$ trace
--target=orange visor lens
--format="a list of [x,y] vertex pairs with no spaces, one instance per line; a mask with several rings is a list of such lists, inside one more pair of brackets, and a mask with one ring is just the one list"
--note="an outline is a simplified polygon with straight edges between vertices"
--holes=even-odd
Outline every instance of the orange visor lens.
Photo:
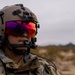
[[23,35],[24,32],[27,32],[28,36],[32,38],[33,37],[35,36],[36,30],[36,25],[35,24],[31,22],[27,23],[23,22],[20,20],[16,21],[7,21],[6,24],[6,28],[5,33],[8,34],[16,36],[20,36]]

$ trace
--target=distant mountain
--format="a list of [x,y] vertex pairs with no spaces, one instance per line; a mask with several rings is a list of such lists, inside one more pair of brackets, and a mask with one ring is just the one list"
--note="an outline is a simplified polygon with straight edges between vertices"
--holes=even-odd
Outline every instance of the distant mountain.
[[52,47],[57,46],[68,47],[74,47],[75,45],[75,44],[74,44],[70,42],[70,43],[63,45],[62,44],[56,45],[52,45],[40,46],[38,47]]
[[66,45],[64,46],[71,46],[69,47],[75,46],[73,43],[69,43]]

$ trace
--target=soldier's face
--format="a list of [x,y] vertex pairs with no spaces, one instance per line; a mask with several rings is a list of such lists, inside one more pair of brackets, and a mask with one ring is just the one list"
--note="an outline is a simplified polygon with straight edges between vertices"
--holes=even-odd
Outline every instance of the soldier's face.
[[[27,37],[27,35],[25,34],[21,35],[23,36],[18,36],[18,37],[10,35],[8,35],[8,40],[10,44],[24,44],[25,39],[26,40],[31,41],[31,38]],[[25,47],[20,47],[16,49],[20,50],[27,50],[27,48]]]

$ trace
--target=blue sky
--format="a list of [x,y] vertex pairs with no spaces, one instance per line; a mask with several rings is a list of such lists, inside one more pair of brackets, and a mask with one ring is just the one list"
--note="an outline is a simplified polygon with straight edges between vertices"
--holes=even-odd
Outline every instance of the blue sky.
[[66,44],[70,42],[74,43],[75,45],[75,0],[0,0],[0,9],[4,7],[4,6],[11,5],[15,4],[20,3],[24,4],[24,6],[29,8],[36,14],[40,24],[40,28],[37,36],[38,40],[37,38],[37,44],[40,45],[57,44],[55,45],[62,44]]

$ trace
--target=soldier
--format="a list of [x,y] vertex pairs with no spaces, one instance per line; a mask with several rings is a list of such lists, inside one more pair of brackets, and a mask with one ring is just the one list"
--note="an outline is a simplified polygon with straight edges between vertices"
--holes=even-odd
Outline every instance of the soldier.
[[30,49],[33,48],[33,49],[36,48],[36,43],[35,45],[36,40],[35,35],[36,37],[39,26],[38,21],[35,14],[28,8],[23,6],[23,4],[14,4],[16,5],[6,6],[2,9],[0,11],[0,75],[59,75],[57,71],[57,70],[54,65],[49,64],[46,60],[40,57],[39,57],[36,55],[30,53]]

